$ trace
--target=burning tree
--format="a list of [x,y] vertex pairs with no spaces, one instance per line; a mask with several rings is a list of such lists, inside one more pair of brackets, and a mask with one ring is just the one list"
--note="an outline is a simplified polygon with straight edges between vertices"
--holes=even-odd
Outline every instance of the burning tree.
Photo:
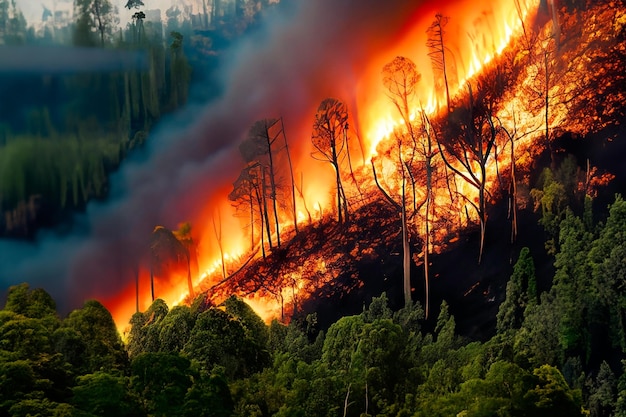
[[467,83],[467,98],[460,99],[452,112],[444,120],[443,132],[445,144],[438,142],[439,149],[446,166],[478,192],[476,200],[464,194],[460,195],[467,203],[474,208],[478,216],[480,224],[480,245],[478,263],[482,258],[487,218],[487,204],[489,193],[487,186],[490,180],[488,176],[488,167],[497,158],[495,154],[496,144],[505,134],[497,117],[498,104],[511,78],[507,77],[500,66],[491,71],[484,73],[475,81],[473,87],[471,82]]
[[[239,147],[241,155],[248,164],[235,182],[233,191],[228,198],[235,203],[243,203],[249,210],[250,218],[252,249],[254,245],[254,234],[255,210],[261,222],[261,244],[263,244],[263,226],[267,235],[267,240],[271,250],[273,246],[272,237],[272,229],[269,218],[273,216],[274,229],[276,233],[277,246],[281,247],[280,223],[278,202],[283,180],[280,174],[283,166],[287,164],[291,177],[291,205],[293,217],[294,228],[297,234],[297,221],[295,195],[295,188],[292,165],[282,119],[264,119],[256,122],[250,129],[247,137]],[[278,159],[279,153],[284,149],[287,156],[287,163]],[[271,210],[267,203],[271,201]],[[283,140],[277,142],[282,135]]]
[[348,115],[348,111],[346,105],[338,99],[332,98],[327,98],[322,101],[317,110],[313,125],[312,142],[316,150],[312,155],[314,158],[331,164],[335,172],[336,178],[336,191],[338,222],[340,225],[349,220],[348,204],[341,178],[341,166],[343,159],[347,153],[348,143],[347,144],[348,136],[344,133],[347,129]]
[[185,246],[171,231],[162,226],[157,226],[153,231],[150,242],[150,267],[151,297],[154,302],[155,297],[154,280],[155,276],[162,278],[170,278],[172,274],[179,274],[186,269],[189,294],[193,299],[194,295],[193,286],[191,278],[191,258],[189,250]]
[[427,30],[428,39],[426,45],[429,51],[428,54],[431,59],[432,66],[435,74],[435,85],[439,86],[443,83],[439,81],[438,74],[441,74],[446,94],[447,110],[451,113],[451,103],[446,60],[448,49],[445,45],[444,40],[445,31],[444,29],[448,22],[449,18],[439,13],[437,13],[433,22]]
[[[269,182],[269,198],[272,202],[272,210],[274,219],[277,243],[278,248],[281,244],[280,237],[280,227],[277,203],[277,175],[274,160],[274,152],[272,146],[280,135],[282,130],[275,131],[278,126],[279,119],[264,119],[256,122],[250,129],[247,139],[243,141],[239,147],[240,152],[246,162],[251,163],[258,163],[263,177],[267,175]],[[268,240],[271,248],[273,246],[268,222],[267,224]],[[262,182],[263,193],[265,196],[265,181]],[[265,213],[267,217],[267,207],[265,207]]]
[[[411,118],[411,109],[414,103],[417,85],[421,77],[412,61],[404,57],[397,57],[383,67],[383,83],[387,89],[388,96],[400,114],[406,132],[394,131],[395,141],[389,143],[386,148],[380,147],[381,152],[378,159],[379,169],[383,176],[390,176],[391,180],[388,185],[388,191],[384,188],[377,173],[375,159],[371,160],[375,182],[386,200],[400,212],[403,244],[403,281],[405,304],[409,306],[412,302],[411,295],[410,275],[411,259],[408,225],[409,219],[415,216],[423,205],[428,199],[428,191],[418,203],[417,198],[418,191],[417,184],[417,178],[429,178],[429,169],[425,170],[427,175],[420,175],[417,160],[419,153],[418,149],[421,139],[418,134],[418,130]],[[426,291],[426,304],[428,307],[428,267],[425,271]],[[398,195],[399,201],[394,200],[393,194]],[[407,200],[412,200],[412,204],[408,204]],[[430,165],[430,154],[428,160]]]
[[260,240],[260,245],[265,259],[264,232],[264,227],[267,226],[269,236],[269,218],[267,214],[267,209],[265,189],[263,186],[260,164],[255,162],[247,165],[241,172],[238,178],[233,184],[233,189],[228,197],[235,207],[240,211],[244,205],[246,210],[249,210],[250,220],[251,250],[253,250],[255,245],[255,229],[256,219],[259,218]]

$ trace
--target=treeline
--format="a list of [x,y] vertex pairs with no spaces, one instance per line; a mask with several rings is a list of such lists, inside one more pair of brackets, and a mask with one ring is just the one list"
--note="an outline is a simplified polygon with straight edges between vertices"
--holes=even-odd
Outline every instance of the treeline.
[[219,306],[209,305],[202,294],[190,305],[171,308],[157,299],[147,311],[133,315],[125,346],[121,341],[109,313],[97,302],[91,301],[62,320],[55,313],[53,300],[42,290],[30,290],[26,284],[11,288],[5,308],[0,313],[0,416],[50,415],[261,416],[447,416],[454,415],[477,416],[617,416],[626,414],[626,375],[623,368],[626,351],[626,295],[623,283],[626,247],[626,201],[618,196],[602,222],[594,221],[589,197],[580,207],[576,203],[576,189],[568,179],[572,164],[567,160],[556,170],[546,170],[539,187],[533,193],[543,210],[542,221],[550,238],[550,223],[559,223],[555,239],[547,242],[555,257],[555,275],[549,288],[538,284],[531,251],[524,247],[520,252],[497,315],[495,335],[482,343],[459,337],[445,300],[440,306],[432,332],[425,329],[425,314],[419,303],[412,303],[395,312],[389,308],[385,294],[375,298],[361,314],[341,318],[327,329],[319,329],[315,313],[286,326],[275,320],[268,326],[240,299],[232,297]]
[[[160,23],[144,22],[144,12],[136,12],[131,23],[124,30],[116,31],[115,10],[107,0],[76,1],[74,16],[76,20],[68,29],[73,33],[72,44],[91,48],[90,56],[101,51],[104,59],[117,59],[114,51],[135,58],[134,63],[114,70],[103,68],[88,73],[80,68],[81,50],[59,48],[61,55],[69,57],[66,71],[47,74],[46,68],[41,68],[41,73],[4,73],[0,80],[0,89],[4,97],[12,97],[0,103],[0,207],[3,213],[0,222],[0,235],[31,236],[40,225],[55,225],[70,209],[82,209],[89,200],[107,196],[109,174],[117,168],[127,153],[143,144],[152,126],[163,114],[175,110],[187,101],[191,79],[191,68],[184,50],[184,36],[174,31],[165,36]],[[32,44],[46,43],[43,39],[23,37],[25,24],[18,9],[4,0],[0,4],[0,22],[7,15],[0,38],[5,44],[27,47]],[[67,44],[52,38],[47,42],[59,47]],[[140,7],[143,2],[128,2],[128,8]]]

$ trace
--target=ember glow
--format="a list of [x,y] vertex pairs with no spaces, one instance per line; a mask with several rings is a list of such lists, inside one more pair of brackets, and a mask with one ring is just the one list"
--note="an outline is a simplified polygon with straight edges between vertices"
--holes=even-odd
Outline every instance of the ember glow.
[[[20,282],[43,272],[69,278],[65,284],[66,297],[57,297],[73,307],[90,297],[100,298],[109,310],[122,330],[136,309],[145,310],[151,302],[149,239],[151,231],[159,224],[175,230],[180,222],[190,222],[194,245],[192,257],[198,259],[191,278],[195,293],[212,289],[250,259],[262,257],[260,237],[264,232],[265,250],[269,252],[268,237],[259,219],[233,207],[228,198],[239,173],[246,165],[237,148],[255,122],[265,118],[281,118],[285,125],[279,140],[288,144],[293,166],[293,188],[289,178],[280,178],[283,185],[276,194],[276,214],[280,235],[276,230],[276,223],[270,221],[270,237],[275,245],[279,235],[283,243],[295,235],[291,197],[294,193],[297,223],[302,226],[332,215],[336,208],[333,170],[330,165],[312,158],[311,129],[318,104],[327,97],[336,97],[348,105],[349,119],[345,129],[353,175],[343,173],[346,191],[351,198],[363,192],[355,184],[374,189],[369,159],[376,155],[380,144],[404,127],[381,82],[381,68],[396,56],[406,56],[415,62],[422,77],[412,117],[418,120],[420,108],[433,117],[446,105],[446,95],[431,64],[427,42],[427,30],[437,14],[448,17],[444,38],[448,59],[446,66],[451,97],[465,92],[466,82],[483,70],[515,38],[534,24],[540,0],[492,1],[483,0],[437,1],[322,0],[313,2],[301,2],[292,15],[275,17],[257,38],[243,40],[228,56],[222,77],[226,88],[222,97],[207,105],[192,104],[182,115],[163,122],[149,140],[150,158],[146,161],[130,161],[113,180],[114,189],[120,196],[107,205],[93,205],[87,213],[88,233],[64,247],[65,261],[61,266],[35,254],[4,275],[11,273]],[[284,305],[306,290],[302,278],[296,270],[288,277],[293,284],[270,296],[242,294],[265,319],[280,317]],[[155,278],[155,297],[164,299],[170,306],[190,299],[185,273]],[[520,113],[512,96],[501,119],[514,120],[516,125],[541,123],[534,117]],[[61,243],[50,240],[41,243],[41,252],[58,253]],[[288,161],[283,145],[275,147],[277,163],[284,167]],[[470,197],[477,193],[457,180],[456,187]],[[442,208],[449,198],[443,191],[434,198]],[[333,276],[321,259],[319,273]],[[496,179],[495,164],[491,164],[487,176]],[[500,151],[503,167],[507,164],[504,150]]]

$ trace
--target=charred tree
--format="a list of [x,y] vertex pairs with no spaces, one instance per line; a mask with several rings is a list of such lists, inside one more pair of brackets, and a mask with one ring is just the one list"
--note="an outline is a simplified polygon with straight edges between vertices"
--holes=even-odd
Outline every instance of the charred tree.
[[[433,159],[438,151],[433,145],[433,135],[429,120],[424,110],[417,103],[417,89],[421,76],[418,72],[415,64],[406,57],[397,57],[383,68],[383,83],[387,90],[387,95],[396,108],[403,122],[403,126],[406,130],[405,134],[394,132],[396,149],[386,155],[396,154],[397,158],[395,162],[397,175],[400,182],[400,203],[394,201],[394,206],[400,211],[402,224],[403,246],[403,256],[405,303],[409,304],[411,300],[410,287],[410,263],[411,257],[408,234],[408,220],[416,216],[425,204],[426,205],[425,220],[424,270],[425,294],[425,311],[427,318],[429,311],[429,282],[428,253],[430,246],[430,214],[433,192]],[[420,115],[420,123],[416,123],[415,118],[416,113]],[[407,180],[411,183],[410,193],[407,192]],[[389,192],[384,192],[388,201],[392,199]],[[380,182],[376,179],[377,187],[383,192]],[[409,196],[412,203],[407,208],[407,200]],[[418,180],[426,182],[418,186]],[[420,191],[425,188],[425,192]]]
[[[437,13],[433,22],[427,30],[427,40],[426,45],[429,51],[428,53],[435,74],[440,73],[443,80],[443,87],[445,88],[448,113],[452,112],[447,69],[447,54],[449,51],[445,44],[444,39],[445,31],[444,29],[448,22],[449,18],[439,13]],[[442,83],[435,79],[435,85],[439,86]]]
[[[396,163],[400,184],[400,202],[398,203],[390,197],[390,193],[383,190],[378,180],[376,182],[378,187],[400,212],[401,220],[403,247],[403,285],[405,305],[410,305],[412,301],[410,279],[410,268],[411,262],[410,245],[408,235],[408,225],[406,205],[407,196],[406,187],[407,178],[411,178],[413,202],[415,207],[415,182],[411,173],[413,158],[416,147],[412,146],[412,151],[407,152],[403,149],[408,135],[409,141],[416,145],[416,135],[410,115],[409,101],[414,100],[417,86],[421,76],[417,71],[415,64],[407,58],[398,56],[383,67],[383,83],[387,91],[387,95],[398,111],[407,130],[407,135],[395,132],[396,144],[396,149],[390,150],[389,155],[396,154]],[[372,162],[375,178],[377,179],[376,171],[373,161]]]
[[295,233],[298,234],[298,221],[297,217],[296,196],[295,184],[293,166],[289,149],[288,142],[286,136],[283,118],[281,116],[280,120],[281,124],[281,130],[284,140],[284,144],[287,156],[289,167],[291,183],[292,205],[292,210],[294,226]]
[[468,81],[467,88],[468,92],[467,98],[462,100],[448,116],[444,124],[445,144],[438,142],[441,155],[447,167],[468,184],[477,190],[477,202],[465,195],[460,195],[467,203],[474,208],[479,218],[480,230],[480,238],[478,264],[482,259],[487,219],[487,203],[489,192],[487,185],[489,181],[488,174],[488,165],[493,157],[496,142],[503,132],[496,116],[497,105],[510,80],[499,67],[477,79],[475,89]]
[[[250,217],[251,239],[251,250],[253,250],[256,243],[254,239],[256,224],[256,219],[258,219],[259,226],[260,244],[264,260],[266,256],[265,249],[265,235],[264,228],[267,227],[269,231],[266,200],[263,197],[264,193],[262,167],[257,161],[249,164],[243,169],[238,178],[233,184],[233,189],[228,197],[237,210],[241,211],[244,206]],[[270,239],[269,244],[271,249],[272,244]]]
[[226,276],[225,260],[222,239],[222,230],[221,215],[219,209],[217,212],[218,221],[216,222],[215,216],[213,216],[212,221],[214,232],[220,253],[221,264],[222,268],[222,275],[225,280]]
[[[260,164],[262,170],[263,188],[266,187],[265,180],[269,180],[269,197],[272,201],[272,205],[277,243],[277,247],[281,246],[279,218],[277,200],[277,170],[274,158],[274,153],[273,146],[275,142],[282,133],[282,129],[278,119],[263,119],[255,123],[249,131],[247,139],[242,142],[239,148],[241,154],[246,162],[256,162]],[[270,231],[268,228],[268,239],[271,245]],[[264,190],[264,201],[266,201],[266,195]],[[267,225],[269,228],[269,222],[266,217]],[[265,212],[267,217],[267,208]]]
[[336,204],[339,225],[349,221],[348,205],[341,178],[341,167],[342,161],[345,155],[347,146],[346,139],[343,134],[348,118],[348,110],[344,103],[337,99],[333,98],[327,98],[321,102],[317,110],[313,124],[312,141],[315,150],[312,155],[314,159],[330,163],[335,172],[336,190]]

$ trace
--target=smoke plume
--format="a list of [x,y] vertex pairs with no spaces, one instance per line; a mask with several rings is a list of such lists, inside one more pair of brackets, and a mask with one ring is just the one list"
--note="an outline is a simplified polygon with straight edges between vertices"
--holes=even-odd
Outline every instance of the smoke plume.
[[[410,19],[417,6],[415,0],[296,0],[275,16],[269,17],[263,28],[241,41],[226,54],[220,74],[224,87],[222,95],[208,103],[191,103],[176,114],[168,117],[152,131],[144,154],[131,156],[112,178],[111,194],[106,203],[91,202],[84,214],[76,215],[74,233],[63,237],[52,231],[41,232],[34,243],[0,241],[0,282],[3,287],[26,281],[35,286],[42,286],[56,298],[64,311],[77,307],[86,299],[112,297],[133,282],[137,263],[146,261],[150,235],[157,224],[173,227],[180,222],[197,218],[219,188],[235,180],[242,165],[236,147],[256,119],[281,116],[294,125],[310,125],[316,107],[324,97],[339,96],[347,100],[358,82],[359,72],[368,59],[391,45]],[[310,135],[292,140],[310,140]],[[202,89],[202,85],[193,85],[192,89]]]

